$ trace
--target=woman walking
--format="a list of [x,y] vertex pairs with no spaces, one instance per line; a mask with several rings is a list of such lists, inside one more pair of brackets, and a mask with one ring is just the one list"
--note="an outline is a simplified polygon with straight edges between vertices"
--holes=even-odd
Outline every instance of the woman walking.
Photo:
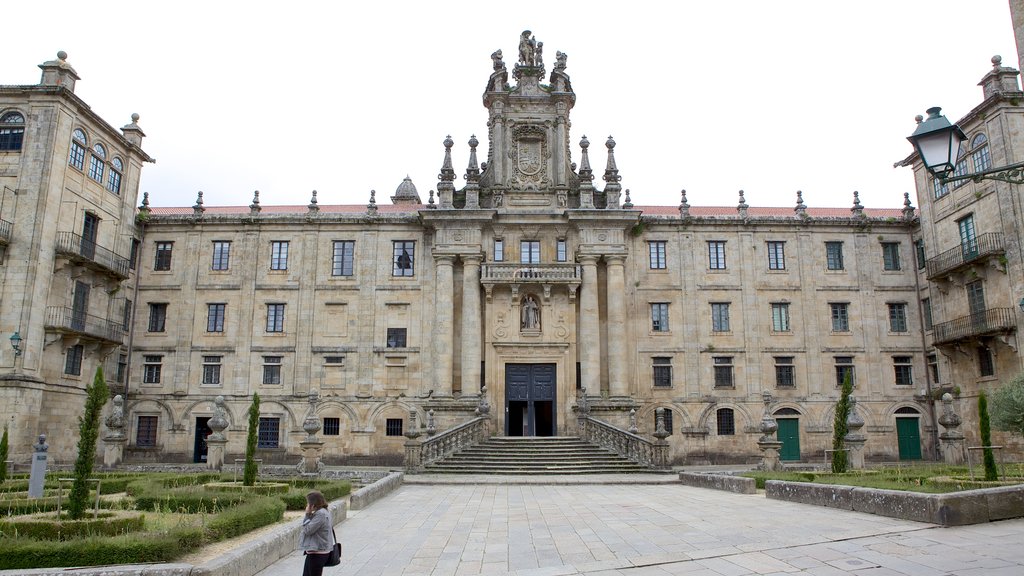
[[303,576],[321,576],[324,568],[334,547],[333,523],[325,497],[318,491],[313,491],[307,494],[307,505],[301,530],[299,547],[303,550],[305,557]]

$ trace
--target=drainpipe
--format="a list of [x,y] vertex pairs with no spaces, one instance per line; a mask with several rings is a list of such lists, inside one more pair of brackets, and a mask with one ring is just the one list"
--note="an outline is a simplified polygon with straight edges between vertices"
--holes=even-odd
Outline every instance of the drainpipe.
[[[931,374],[928,366],[927,355],[928,350],[924,324],[924,312],[920,296],[921,289],[920,280],[921,268],[919,267],[914,273],[917,304],[920,322],[919,323],[919,332],[922,349],[924,353],[926,363],[924,371],[925,375],[926,393],[928,397],[928,411],[932,424],[931,440],[932,442],[932,456],[935,461],[939,461],[942,457],[940,450],[938,434],[938,425],[935,407],[935,400],[932,393],[932,387]],[[911,245],[913,245],[913,232],[911,229]]]

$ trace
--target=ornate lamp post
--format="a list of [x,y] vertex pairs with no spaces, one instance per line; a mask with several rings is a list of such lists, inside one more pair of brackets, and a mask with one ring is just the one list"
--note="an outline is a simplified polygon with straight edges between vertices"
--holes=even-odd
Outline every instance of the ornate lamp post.
[[961,144],[967,139],[959,125],[952,124],[940,113],[942,108],[934,107],[927,110],[928,116],[926,120],[919,116],[919,127],[907,138],[914,146],[927,170],[943,184],[964,180],[979,182],[983,180],[994,180],[1017,184],[1024,184],[1024,162],[989,169],[978,172],[956,176],[949,176],[955,172]]

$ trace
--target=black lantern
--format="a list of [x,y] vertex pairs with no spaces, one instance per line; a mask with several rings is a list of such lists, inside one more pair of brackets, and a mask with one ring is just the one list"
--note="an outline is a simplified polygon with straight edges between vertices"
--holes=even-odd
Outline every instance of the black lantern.
[[927,110],[928,118],[919,124],[916,130],[908,139],[915,147],[925,166],[934,177],[942,179],[954,172],[958,157],[961,143],[966,140],[966,136],[959,126],[950,123],[945,117],[940,114],[941,108],[934,107]]
[[13,349],[16,357],[21,355],[21,348],[22,338],[17,330],[10,338],[10,342]]

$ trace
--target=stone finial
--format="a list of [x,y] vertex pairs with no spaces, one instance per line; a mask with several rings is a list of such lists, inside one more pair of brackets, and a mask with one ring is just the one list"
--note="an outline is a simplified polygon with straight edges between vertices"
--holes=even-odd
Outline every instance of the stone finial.
[[863,209],[864,209],[863,205],[860,202],[859,195],[859,191],[854,191],[853,194],[854,201],[851,210],[852,214],[859,217],[863,217],[864,215]]
[[941,400],[943,405],[942,409],[943,413],[938,419],[939,424],[943,426],[946,430],[940,436],[940,438],[947,439],[956,439],[963,438],[963,433],[958,430],[963,421],[960,416],[953,411],[953,396],[947,392],[942,395]]
[[433,409],[427,411],[427,417],[426,432],[428,436],[434,436],[437,432],[435,420],[435,414]]
[[861,433],[861,429],[865,426],[865,422],[862,417],[858,414],[856,409],[857,405],[857,401],[855,396],[849,395],[849,411],[846,422],[848,431],[844,438],[846,440],[855,442],[865,440],[865,436]]
[[251,215],[255,215],[260,213],[261,209],[259,198],[259,190],[255,190],[252,202],[249,207]]
[[312,190],[310,201],[307,207],[309,213],[315,213],[319,211],[319,208],[317,198],[317,190]]
[[72,66],[67,61],[67,53],[62,50],[57,53],[57,59],[45,62],[38,67],[42,70],[40,85],[47,86],[58,86],[63,87],[74,93],[75,83],[80,78]]
[[440,209],[451,209],[453,206],[453,199],[455,187],[453,183],[456,177],[452,163],[451,152],[454,142],[449,134],[443,142],[445,148],[445,152],[442,167],[438,177],[439,181],[437,187]]
[[481,389],[477,408],[476,409],[476,413],[479,415],[487,415],[490,411],[490,406],[488,401],[487,392],[487,385],[481,387]]
[[606,141],[607,155],[607,161],[603,179],[607,184],[604,190],[606,198],[606,208],[611,209],[620,208],[619,195],[621,191],[621,177],[614,158],[614,150],[616,143],[611,135]]
[[794,210],[797,215],[801,217],[807,217],[807,213],[806,211],[807,207],[804,202],[802,195],[802,191],[797,190],[797,202]]
[[105,423],[108,430],[108,433],[105,438],[107,440],[124,439],[125,435],[124,429],[125,425],[125,421],[123,408],[124,400],[122,395],[118,394],[112,400],[113,405],[110,415],[105,419]]
[[556,62],[553,70],[561,71],[566,69],[567,54],[560,51],[556,51]]
[[979,84],[983,89],[983,94],[986,99],[998,93],[1013,92],[1020,91],[1018,81],[1019,71],[1011,67],[1006,67],[1002,66],[1002,59],[1000,55],[996,55],[991,58],[992,68],[982,79]]
[[435,204],[434,194],[434,190],[430,189],[429,192],[428,206],[426,207],[429,209],[436,209],[437,207]]
[[916,124],[920,124],[923,122],[924,118],[924,116],[919,114],[915,116],[915,120]]
[[904,192],[904,206],[902,212],[904,220],[909,221],[913,220],[916,214],[916,212],[911,203],[909,193]]
[[580,182],[580,208],[585,209],[590,209],[594,208],[593,199],[594,190],[593,181],[593,172],[590,165],[588,149],[590,145],[588,138],[584,135],[580,141],[581,153],[581,160],[578,174]]
[[121,128],[123,134],[130,143],[140,148],[145,135],[138,123],[140,116],[137,112],[130,115],[131,122]]
[[415,409],[409,409],[409,425],[404,435],[411,440],[419,437],[421,433],[419,427],[417,417],[417,413]]
[[762,392],[762,400],[764,407],[760,427],[762,435],[758,442],[771,442],[775,441],[774,436],[778,428],[777,423],[771,413],[771,404],[773,399],[770,391],[766,390]]
[[139,208],[140,213],[145,213],[146,217],[151,212],[150,208],[149,193],[144,191],[143,195],[143,199],[141,204]]
[[687,199],[687,193],[684,188],[681,192],[681,201],[679,207],[680,216],[685,219],[690,217],[690,205]]
[[203,215],[205,209],[203,203],[203,192],[198,190],[196,202],[193,207],[194,215],[198,217]]
[[634,205],[631,201],[630,190],[626,188],[625,193],[625,200],[623,204],[623,209],[632,209]]
[[223,432],[230,425],[226,417],[225,400],[221,394],[214,398],[214,404],[213,415],[208,422],[208,427],[213,431],[209,439],[216,440],[226,440]]
[[467,144],[470,146],[470,157],[465,176],[467,184],[465,191],[466,195],[465,209],[475,209],[479,208],[479,188],[480,172],[477,160],[477,147],[479,142],[473,134]]
[[738,201],[737,209],[739,216],[745,220],[748,218],[748,205],[745,200],[745,193],[742,189],[739,192],[739,203]]
[[631,408],[630,415],[629,426],[628,431],[634,434],[638,433],[637,419],[636,410]]
[[397,205],[402,204],[420,204],[422,203],[416,187],[408,174],[396,189],[395,193],[391,198],[392,203]]
[[378,210],[375,197],[375,190],[371,190],[370,193],[369,201],[367,205],[367,213],[371,215],[377,214]]
[[317,390],[311,389],[307,395],[309,404],[305,418],[302,426],[307,435],[305,442],[317,442],[316,434],[322,427],[320,420],[316,415],[316,408],[319,401],[319,394]]
[[586,390],[586,387],[581,387],[580,391],[578,395],[577,406],[577,410],[579,414],[583,415],[588,414],[590,410],[589,403]]
[[659,440],[663,440],[670,435],[666,428],[665,417],[665,408],[660,407],[655,410],[656,419],[655,420],[656,424],[653,436]]

